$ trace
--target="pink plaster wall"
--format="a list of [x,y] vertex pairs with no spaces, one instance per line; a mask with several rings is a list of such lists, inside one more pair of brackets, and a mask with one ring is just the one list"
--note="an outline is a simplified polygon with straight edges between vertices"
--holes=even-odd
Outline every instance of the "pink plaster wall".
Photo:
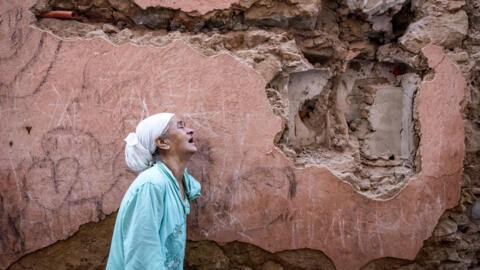
[[126,169],[123,158],[123,139],[141,119],[156,112],[171,111],[181,114],[197,133],[199,150],[190,166],[190,171],[203,185],[203,197],[197,201],[189,218],[189,239],[209,239],[222,242],[237,240],[249,242],[271,251],[301,248],[320,249],[332,259],[338,269],[356,269],[373,259],[386,256],[413,259],[445,209],[454,206],[458,200],[464,149],[464,129],[459,106],[464,94],[465,82],[458,69],[437,46],[426,46],[424,53],[435,72],[434,80],[422,84],[418,104],[418,111],[421,128],[421,172],[394,198],[388,201],[374,201],[358,194],[324,168],[310,167],[299,170],[273,146],[274,137],[281,127],[281,120],[273,114],[265,94],[265,81],[251,68],[227,54],[210,57],[202,56],[180,40],[163,47],[141,47],[128,44],[116,48],[103,40],[64,41],[29,27],[28,6],[10,2],[0,7],[2,33],[0,61],[0,143],[3,149],[0,154],[0,267],[5,267],[19,257],[72,235],[81,224],[97,220],[117,210],[123,194],[135,175]]

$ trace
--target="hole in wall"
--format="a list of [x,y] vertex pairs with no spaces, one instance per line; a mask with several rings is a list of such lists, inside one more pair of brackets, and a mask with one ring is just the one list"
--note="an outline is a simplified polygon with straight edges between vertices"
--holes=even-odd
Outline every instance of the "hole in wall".
[[421,79],[408,65],[367,61],[352,61],[345,72],[335,76],[328,71],[319,69],[289,74],[287,87],[288,97],[288,117],[286,127],[277,145],[291,159],[299,166],[314,164],[328,168],[342,180],[349,183],[359,192],[371,198],[381,200],[390,198],[398,193],[415,170],[414,162],[416,150],[413,109],[413,101]]
[[397,41],[399,37],[403,35],[407,29],[409,25],[414,19],[414,13],[412,12],[411,1],[406,1],[399,12],[395,14],[392,18],[392,29],[393,35],[394,37],[392,41],[395,42]]

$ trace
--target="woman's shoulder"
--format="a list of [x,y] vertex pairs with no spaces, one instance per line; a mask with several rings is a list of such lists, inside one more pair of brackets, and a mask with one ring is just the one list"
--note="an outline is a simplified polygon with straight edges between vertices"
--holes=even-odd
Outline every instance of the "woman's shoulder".
[[138,175],[129,187],[126,193],[127,197],[135,195],[139,190],[151,188],[161,191],[164,190],[167,184],[165,177],[156,170],[154,166],[139,173]]
[[134,182],[138,182],[138,185],[143,185],[147,183],[154,185],[166,186],[168,180],[163,174],[159,172],[160,171],[154,167],[156,166],[153,166],[141,172],[137,177]]
[[156,199],[154,200],[163,200],[166,190],[166,182],[162,179],[158,178],[163,178],[151,168],[148,168],[140,173],[136,178],[131,184],[127,190],[122,201],[120,209],[128,208],[133,201],[137,203],[141,201]]

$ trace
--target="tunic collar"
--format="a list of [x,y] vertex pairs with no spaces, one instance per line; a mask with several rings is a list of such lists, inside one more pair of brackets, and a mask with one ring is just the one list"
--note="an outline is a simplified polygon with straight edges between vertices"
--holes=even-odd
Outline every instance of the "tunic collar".
[[190,206],[189,202],[187,198],[187,193],[185,181],[186,181],[186,170],[185,168],[184,175],[182,181],[184,189],[184,192],[185,200],[182,199],[182,197],[178,183],[178,182],[169,168],[163,163],[159,161],[155,164],[155,165],[160,172],[162,172],[167,175],[170,182],[173,186],[178,199],[181,203],[182,204],[185,215],[188,215],[190,212]]

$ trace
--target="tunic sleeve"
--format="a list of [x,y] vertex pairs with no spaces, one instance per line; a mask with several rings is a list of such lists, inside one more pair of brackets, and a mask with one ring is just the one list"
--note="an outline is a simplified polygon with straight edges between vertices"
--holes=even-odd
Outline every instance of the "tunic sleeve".
[[163,247],[160,237],[160,228],[164,212],[164,207],[165,187],[150,183],[145,183],[138,189],[136,194],[129,203],[126,209],[124,219],[122,220],[123,224],[122,237],[124,241],[125,270],[130,270],[137,269],[154,270],[164,269],[164,256]]
[[186,188],[186,193],[188,200],[193,200],[200,196],[201,195],[200,190],[201,192],[201,185],[199,182],[186,172],[185,172],[184,176]]

